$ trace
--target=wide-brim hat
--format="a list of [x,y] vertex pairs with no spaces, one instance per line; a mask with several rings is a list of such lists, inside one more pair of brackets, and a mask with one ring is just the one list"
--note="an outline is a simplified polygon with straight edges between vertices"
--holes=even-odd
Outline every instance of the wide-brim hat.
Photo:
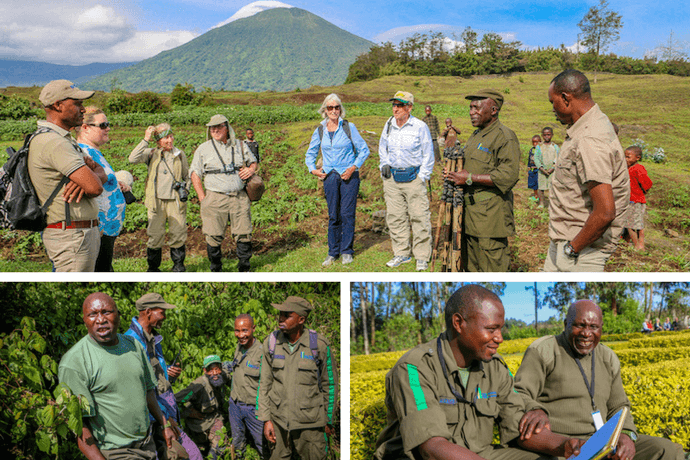
[[228,119],[224,115],[218,114],[212,116],[210,120],[206,125],[208,127],[216,126],[225,123],[229,123]]
[[314,308],[306,299],[300,297],[294,296],[289,296],[284,302],[280,304],[276,304],[272,303],[271,305],[275,308],[280,311],[290,312],[294,312],[301,316],[306,317],[309,312]]
[[90,98],[94,95],[95,91],[83,91],[78,88],[71,82],[67,80],[53,80],[44,86],[39,96],[40,101],[46,108],[56,102],[67,99],[84,100]]
[[135,304],[138,311],[142,311],[148,309],[155,308],[168,309],[172,309],[177,306],[165,302],[163,298],[160,294],[156,293],[147,293],[138,299]]
[[414,98],[413,94],[408,92],[402,91],[397,91],[393,97],[388,100],[392,101],[396,100],[405,104],[413,104],[414,102]]
[[465,96],[465,99],[470,100],[492,99],[500,110],[504,101],[504,96],[499,92],[495,90],[491,89],[484,89],[469,95]]

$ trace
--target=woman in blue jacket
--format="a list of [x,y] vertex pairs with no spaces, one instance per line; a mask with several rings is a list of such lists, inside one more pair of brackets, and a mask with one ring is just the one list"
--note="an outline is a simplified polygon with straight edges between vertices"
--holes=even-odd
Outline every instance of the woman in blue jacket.
[[[324,182],[324,190],[327,202],[329,217],[328,240],[328,256],[321,265],[327,267],[342,255],[342,265],[353,262],[353,247],[355,224],[356,202],[360,184],[359,170],[369,154],[369,148],[353,124],[344,119],[345,110],[338,95],[332,93],[325,98],[319,111],[324,119],[313,133],[309,147],[306,153],[306,164],[310,172]],[[319,150],[321,150],[323,167],[317,169],[316,160]]]

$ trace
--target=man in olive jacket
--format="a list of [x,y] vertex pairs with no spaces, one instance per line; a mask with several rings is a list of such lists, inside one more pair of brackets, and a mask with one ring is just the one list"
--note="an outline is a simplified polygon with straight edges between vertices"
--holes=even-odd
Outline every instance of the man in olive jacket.
[[279,330],[270,334],[264,342],[260,380],[257,418],[264,422],[264,434],[269,443],[276,443],[270,460],[290,459],[294,449],[304,460],[326,459],[328,447],[326,435],[334,435],[333,425],[334,413],[337,406],[338,386],[337,366],[328,342],[323,336],[311,330],[305,330],[304,325],[308,314],[314,307],[304,298],[290,296],[281,304],[272,304],[279,312]]

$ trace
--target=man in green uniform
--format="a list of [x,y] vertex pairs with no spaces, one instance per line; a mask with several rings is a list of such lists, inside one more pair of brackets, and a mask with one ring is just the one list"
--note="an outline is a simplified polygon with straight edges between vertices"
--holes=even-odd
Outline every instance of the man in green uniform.
[[477,128],[467,141],[464,151],[464,169],[458,172],[444,171],[444,177],[451,180],[457,185],[465,185],[464,218],[462,249],[463,266],[466,271],[508,271],[509,265],[508,237],[514,234],[513,203],[512,189],[518,180],[520,152],[518,140],[514,132],[502,124],[498,118],[504,99],[498,91],[487,89],[465,97],[470,101],[470,116],[473,126]]
[[[518,423],[524,412],[522,400],[513,387],[513,378],[504,361],[496,352],[502,340],[501,329],[504,324],[504,310],[500,299],[493,293],[478,285],[466,285],[454,293],[446,303],[445,316],[447,330],[436,339],[416,347],[404,355],[386,375],[386,390],[387,426],[379,435],[375,457],[379,460],[390,460],[428,458],[443,459],[533,460],[539,458],[540,454],[513,447],[511,442],[515,442],[522,447],[546,454],[567,457],[579,453],[580,441],[556,435],[546,429],[527,440],[519,440]],[[502,446],[492,446],[494,424],[498,424]]]
[[144,349],[136,339],[118,333],[120,318],[119,312],[113,299],[104,293],[97,292],[88,296],[83,303],[83,319],[88,333],[62,357],[58,370],[59,381],[69,386],[73,394],[82,396],[88,403],[88,409],[84,410],[82,432],[77,439],[78,446],[83,455],[90,460],[146,459],[153,460],[157,458],[148,412],[163,428],[163,436],[168,448],[172,448],[172,443],[179,435],[176,424],[161,412],[156,397],[155,376]]
[[188,387],[175,394],[176,401],[181,408],[182,417],[186,419],[187,433],[202,451],[205,456],[210,452],[213,459],[221,457],[225,449],[219,445],[223,426],[224,402],[226,398],[225,386],[230,384],[230,375],[222,370],[220,357],[216,355],[205,356],[203,363],[204,371],[203,375],[194,380]]
[[[546,336],[535,341],[527,350],[515,379],[515,387],[523,398],[527,411],[520,423],[521,438],[527,439],[547,427],[555,433],[582,438],[587,438],[623,407],[631,408],[623,387],[620,374],[620,363],[614,352],[604,344],[599,344],[603,322],[601,309],[591,300],[579,300],[571,305],[567,314],[564,332],[557,336]],[[615,452],[610,460],[683,460],[683,452],[680,446],[666,439],[639,434],[629,411]]]
[[264,435],[268,441],[276,444],[270,460],[290,459],[294,449],[301,458],[308,460],[326,459],[328,451],[327,435],[334,435],[333,422],[338,394],[338,379],[337,366],[326,338],[312,330],[305,330],[304,326],[307,316],[313,307],[308,301],[300,297],[290,296],[281,304],[272,304],[279,312],[279,331],[275,331],[264,341],[257,418],[264,421]]
[[229,417],[232,433],[232,443],[238,458],[244,458],[247,445],[247,438],[251,436],[255,448],[263,459],[263,429],[264,423],[256,418],[256,407],[259,384],[260,370],[263,348],[261,342],[254,337],[255,325],[251,315],[245,313],[237,316],[234,325],[234,333],[238,341],[237,347],[232,361],[223,362],[223,366],[232,376],[232,383],[229,404]]

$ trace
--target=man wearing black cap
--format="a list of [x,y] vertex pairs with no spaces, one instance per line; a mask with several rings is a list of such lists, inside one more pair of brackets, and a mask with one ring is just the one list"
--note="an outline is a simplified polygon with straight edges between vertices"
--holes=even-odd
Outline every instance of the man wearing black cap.
[[[171,383],[182,373],[178,363],[172,363],[168,366],[164,357],[161,344],[163,340],[162,336],[156,333],[166,318],[166,310],[173,309],[175,305],[167,303],[159,293],[147,293],[138,299],[135,304],[139,313],[139,317],[133,317],[129,328],[125,334],[138,340],[145,349],[155,375],[156,383],[156,397],[161,410],[167,419],[174,419],[179,425],[180,416]],[[180,428],[180,441],[184,452],[170,452],[162,437],[162,427],[151,417],[153,425],[153,432],[157,450],[161,459],[172,458],[176,456],[180,458],[202,459],[201,453],[195,443]],[[173,450],[180,450],[179,445],[173,444]]]
[[331,352],[328,341],[321,335],[312,330],[305,330],[304,325],[312,306],[308,301],[300,297],[290,296],[281,304],[272,304],[279,312],[279,331],[274,331],[264,341],[260,380],[257,418],[264,422],[264,434],[269,443],[276,443],[270,460],[290,459],[294,449],[301,458],[309,460],[326,459],[328,452],[327,435],[332,436],[334,412],[337,406],[338,386],[337,366]]
[[451,180],[457,185],[465,185],[462,256],[464,271],[505,272],[509,269],[508,237],[514,234],[513,203],[512,189],[518,180],[520,152],[518,140],[514,132],[502,124],[498,118],[504,99],[502,94],[494,90],[488,89],[466,96],[470,102],[470,117],[473,126],[477,128],[467,141],[464,152],[464,169],[458,172],[444,171],[444,177]]
[[229,221],[232,234],[237,246],[237,254],[239,259],[238,270],[242,272],[249,271],[252,252],[251,235],[252,231],[250,201],[245,190],[245,183],[256,171],[257,161],[247,145],[236,138],[235,133],[225,116],[218,114],[213,116],[207,125],[207,137],[212,137],[199,146],[195,152],[191,166],[191,181],[197,193],[201,206],[202,230],[206,238],[207,250],[211,272],[222,272],[222,258],[221,245]]
[[55,80],[47,84],[38,96],[46,113],[46,120],[38,120],[39,134],[31,141],[28,158],[29,175],[41,204],[45,203],[58,186],[62,188],[49,207],[47,213],[48,227],[43,231],[42,238],[49,257],[56,271],[61,272],[73,271],[86,272],[94,271],[96,261],[100,247],[100,233],[98,227],[98,204],[95,198],[102,193],[107,178],[103,169],[84,153],[68,132],[73,128],[82,125],[84,110],[82,101],[93,96],[94,91],[81,91],[68,80]]

